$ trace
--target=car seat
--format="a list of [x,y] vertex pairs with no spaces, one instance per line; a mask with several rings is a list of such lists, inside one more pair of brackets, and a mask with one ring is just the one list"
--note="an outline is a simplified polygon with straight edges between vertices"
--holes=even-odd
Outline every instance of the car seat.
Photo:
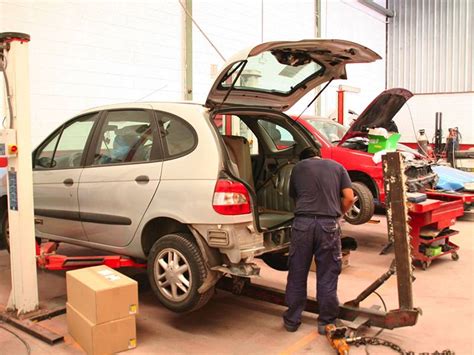
[[222,137],[225,144],[229,153],[231,161],[237,166],[238,173],[240,178],[247,182],[254,190],[254,184],[250,151],[250,146],[248,141],[246,138],[239,136],[231,136],[227,135]]
[[[134,126],[129,126],[119,129],[115,131],[116,136],[113,142],[113,148],[111,152],[111,157],[113,162],[123,162],[130,159],[134,157],[128,157],[128,156],[133,148],[137,148],[136,146],[141,137],[141,133],[136,132],[144,125]],[[135,153],[132,154],[135,155]]]

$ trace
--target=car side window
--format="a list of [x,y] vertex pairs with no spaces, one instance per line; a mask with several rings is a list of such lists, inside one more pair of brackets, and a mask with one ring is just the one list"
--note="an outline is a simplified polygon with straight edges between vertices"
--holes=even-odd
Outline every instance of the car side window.
[[197,134],[191,125],[184,120],[176,116],[161,112],[157,112],[158,116],[165,158],[169,159],[172,158],[176,158],[187,154],[194,150],[197,145]]
[[59,169],[76,168],[81,166],[82,158],[85,151],[87,141],[90,135],[95,122],[99,114],[97,113],[86,115],[81,117],[64,125],[59,131],[45,142],[37,151],[34,164],[36,169]]
[[99,142],[95,153],[93,165],[103,165],[127,163],[147,162],[153,160],[152,156],[154,144],[153,133],[152,118],[149,112],[141,110],[119,110],[108,112],[99,135]]

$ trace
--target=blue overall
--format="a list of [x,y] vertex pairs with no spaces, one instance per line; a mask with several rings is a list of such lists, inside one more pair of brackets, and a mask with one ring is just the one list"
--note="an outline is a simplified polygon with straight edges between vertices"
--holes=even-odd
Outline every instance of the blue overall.
[[309,158],[298,162],[293,169],[290,181],[290,196],[295,200],[295,218],[293,222],[289,254],[289,269],[286,292],[286,302],[289,308],[284,315],[285,324],[292,328],[297,328],[301,322],[301,314],[305,307],[307,296],[307,278],[313,256],[317,264],[317,300],[319,304],[319,325],[333,324],[338,316],[337,282],[341,269],[341,251],[340,228],[337,220],[342,216],[341,205],[341,197],[344,190],[351,187],[351,180],[345,168],[335,161],[315,158]]
[[290,326],[299,326],[301,322],[301,314],[305,308],[307,296],[307,279],[313,255],[317,265],[317,299],[319,307],[319,317],[318,321],[319,325],[333,324],[338,316],[339,308],[337,293],[338,276],[341,270],[341,250],[340,227],[336,217],[308,216],[296,216],[293,223],[289,254],[289,270],[286,291],[286,302],[289,308],[284,314],[284,322]]

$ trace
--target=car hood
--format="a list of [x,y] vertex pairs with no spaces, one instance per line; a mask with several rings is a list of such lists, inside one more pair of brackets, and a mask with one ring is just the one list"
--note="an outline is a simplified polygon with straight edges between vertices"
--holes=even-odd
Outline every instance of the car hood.
[[388,128],[389,123],[402,107],[413,95],[409,90],[398,88],[386,90],[379,94],[366,108],[352,124],[339,143],[339,145],[343,144],[347,139],[357,136],[366,136],[369,128],[377,127]]
[[378,54],[359,44],[350,41],[329,39],[316,39],[312,40],[268,42],[239,52],[228,61],[212,86],[205,104],[210,109],[221,108],[231,106],[247,106],[269,108],[280,111],[288,110],[302,97],[317,86],[334,79],[346,79],[346,64],[357,63],[369,63],[381,58]]

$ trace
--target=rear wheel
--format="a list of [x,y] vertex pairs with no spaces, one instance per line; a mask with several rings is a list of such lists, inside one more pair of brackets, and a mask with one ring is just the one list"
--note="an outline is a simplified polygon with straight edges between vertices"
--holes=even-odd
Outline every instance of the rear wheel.
[[351,224],[356,225],[362,224],[368,222],[372,217],[374,213],[374,199],[372,194],[369,188],[364,184],[360,182],[352,182],[352,188],[354,192],[354,196],[355,198],[354,203],[350,210],[345,214],[344,219]]
[[151,286],[156,296],[163,305],[174,312],[188,312],[196,310],[205,305],[210,299],[214,292],[214,287],[208,290],[203,293],[199,293],[198,290],[206,278],[207,272],[203,258],[199,249],[189,235],[181,233],[169,234],[160,238],[153,246],[148,257],[147,271]]

